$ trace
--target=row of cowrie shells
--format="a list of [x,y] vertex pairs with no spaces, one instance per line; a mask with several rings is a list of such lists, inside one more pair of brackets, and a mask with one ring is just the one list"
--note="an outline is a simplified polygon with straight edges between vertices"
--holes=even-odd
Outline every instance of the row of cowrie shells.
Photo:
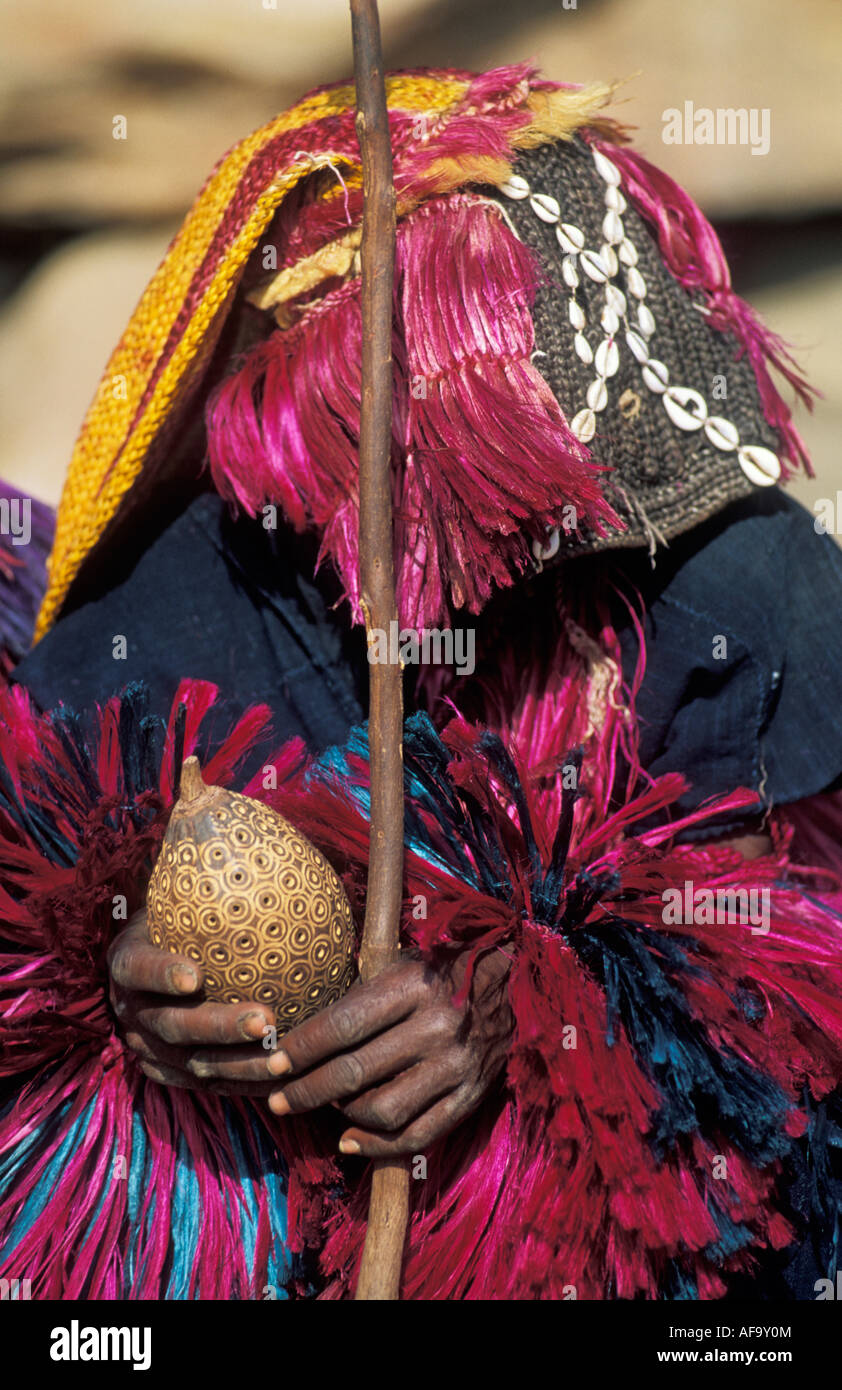
[[[591,278],[604,285],[605,303],[600,315],[600,326],[606,335],[593,354],[583,332],[578,335],[584,347],[577,353],[586,364],[594,363],[597,375],[586,392],[586,406],[571,420],[571,430],[584,443],[590,442],[596,432],[596,415],[607,407],[608,399],[607,381],[619,370],[619,350],[616,339],[622,320],[628,325],[626,296],[619,287],[611,283],[619,268],[617,262],[619,257],[610,245],[603,247],[599,253],[591,253],[592,260],[584,262],[584,268]],[[641,331],[654,332],[654,319],[643,301],[646,294],[645,280],[636,268],[637,253],[626,235],[620,214],[627,206],[618,186],[612,184],[606,191],[606,212],[602,228],[606,240],[619,246],[626,269],[626,286],[629,294],[639,300],[637,313]]]
[[[571,431],[584,443],[590,442],[596,432],[596,414],[605,409],[608,402],[607,380],[619,369],[619,351],[615,338],[626,311],[626,300],[622,290],[610,283],[618,275],[620,262],[624,264],[627,290],[638,300],[637,319],[640,332],[650,336],[655,330],[654,318],[645,302],[646,284],[637,267],[637,250],[626,235],[621,215],[627,205],[619,186],[619,173],[603,158],[603,173],[612,173],[605,195],[606,211],[601,227],[605,241],[598,252],[585,248],[585,233],[576,224],[561,222],[561,204],[551,195],[533,192],[525,179],[515,174],[502,188],[508,196],[519,199],[528,198],[532,209],[541,220],[555,227],[556,236],[563,253],[562,276],[571,293],[569,316],[574,332],[574,350],[585,365],[595,364],[597,376],[586,392],[586,406],[571,420]],[[606,300],[600,320],[605,337],[594,352],[585,336],[586,316],[576,297],[581,271],[594,282],[605,286]]]
[[[703,429],[708,442],[722,452],[736,452],[741,468],[752,483],[758,486],[767,486],[775,483],[781,475],[780,461],[773,451],[758,445],[740,445],[739,433],[735,425],[724,417],[709,415],[706,401],[699,392],[690,387],[669,385],[669,373],[665,364],[650,356],[647,339],[654,335],[656,327],[654,317],[645,305],[640,305],[645,311],[644,321],[638,320],[644,336],[634,331],[627,323],[626,342],[640,366],[643,381],[650,391],[661,396],[666,413],[677,428],[687,432]],[[605,202],[609,211],[614,210],[621,177],[615,165],[598,149],[592,147],[592,155],[596,169],[606,185]],[[627,286],[642,300],[645,296],[645,283],[637,270],[635,252],[633,268],[627,272]]]
[[[740,446],[737,428],[724,417],[709,416],[704,398],[691,387],[670,386],[667,366],[650,356],[647,340],[657,331],[654,317],[646,302],[646,282],[637,267],[638,255],[624,228],[621,215],[627,205],[620,188],[621,176],[615,165],[598,149],[591,150],[596,169],[606,186],[604,197],[606,211],[601,228],[605,239],[599,253],[585,248],[585,235],[575,224],[561,222],[561,205],[551,194],[533,193],[526,179],[514,174],[500,189],[515,200],[529,198],[531,208],[542,221],[555,226],[556,236],[563,253],[562,276],[571,293],[569,316],[574,332],[574,349],[582,362],[595,364],[597,375],[587,390],[585,407],[571,421],[571,431],[585,444],[594,438],[597,414],[606,407],[608,399],[607,381],[619,368],[619,351],[614,337],[623,318],[626,342],[640,366],[646,388],[661,396],[670,421],[685,432],[703,428],[708,441],[721,452],[737,451],[737,458],[748,479],[758,487],[775,483],[780,475],[780,461],[772,451],[757,445]],[[580,282],[580,268],[593,282],[605,284],[606,302],[599,319],[606,335],[594,353],[584,333],[587,318],[575,295]],[[627,292],[638,301],[636,329],[628,322],[624,292],[610,283],[617,275],[622,262]],[[537,541],[534,552],[548,558]]]
[[[578,334],[587,349],[577,354],[587,364],[593,361],[597,375],[586,392],[586,406],[576,414],[571,422],[571,431],[584,443],[590,442],[596,432],[596,415],[606,407],[608,402],[607,382],[619,369],[620,358],[616,336],[623,321],[629,330],[627,295],[616,285],[605,282],[605,303],[600,315],[600,325],[606,336],[592,355],[584,333]],[[655,332],[654,318],[644,302],[646,287],[642,276],[635,270],[633,278],[626,278],[626,287],[630,295],[638,299],[637,320],[641,335]]]
[[[709,443],[722,452],[736,452],[741,468],[752,483],[758,486],[767,486],[775,483],[780,475],[780,463],[777,455],[767,448],[757,445],[741,445],[739,433],[735,425],[725,417],[709,415],[707,403],[702,395],[693,388],[669,384],[669,370],[664,362],[648,357],[641,363],[641,373],[644,383],[653,394],[660,395],[667,414],[674,425],[687,433],[702,429]],[[636,357],[640,362],[642,345],[636,334],[627,333],[626,338]]]

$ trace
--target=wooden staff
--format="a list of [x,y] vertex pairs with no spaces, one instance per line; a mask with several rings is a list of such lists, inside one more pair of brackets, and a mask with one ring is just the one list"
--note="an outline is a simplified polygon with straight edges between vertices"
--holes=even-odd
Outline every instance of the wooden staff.
[[[362,291],[362,398],[359,461],[360,510],[359,527],[361,598],[369,645],[375,629],[389,634],[398,617],[394,573],[391,474],[392,356],[391,349],[395,230],[395,198],[378,14],[376,0],[351,0],[356,97],[356,124],[362,156],[364,204],[361,255]],[[369,743],[371,788],[370,849],[366,909],[360,961],[361,978],[366,982],[398,958],[402,888],[404,819],[402,746],[403,712],[401,665],[380,661],[370,665]],[[374,1162],[368,1222],[356,1300],[397,1300],[408,1212],[409,1160],[391,1159]]]

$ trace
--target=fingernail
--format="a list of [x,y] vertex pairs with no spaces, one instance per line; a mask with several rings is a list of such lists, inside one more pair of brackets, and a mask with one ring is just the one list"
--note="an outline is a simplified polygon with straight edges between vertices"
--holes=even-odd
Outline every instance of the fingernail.
[[198,977],[195,971],[190,967],[176,966],[171,969],[170,974],[171,983],[179,992],[190,993],[195,992],[198,986]]
[[249,1037],[257,1038],[262,1036],[265,1023],[264,1015],[255,1011],[252,1011],[243,1016],[239,1021],[243,1034]]
[[344,1154],[361,1154],[361,1148],[357,1141],[349,1139],[341,1139],[339,1146],[339,1150]]
[[267,1064],[269,1072],[273,1075],[282,1075],[291,1071],[292,1065],[288,1056],[282,1049],[270,1055]]
[[275,1115],[280,1116],[289,1113],[291,1108],[285,1096],[282,1092],[275,1092],[270,1095],[269,1100],[269,1107]]

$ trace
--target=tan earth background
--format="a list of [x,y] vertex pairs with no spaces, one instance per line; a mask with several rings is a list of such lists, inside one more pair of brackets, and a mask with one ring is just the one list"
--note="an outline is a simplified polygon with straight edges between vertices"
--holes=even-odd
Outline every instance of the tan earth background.
[[[0,475],[51,504],[57,502],[75,434],[112,347],[206,174],[228,147],[319,83],[345,78],[350,72],[350,22],[343,0],[65,0],[2,0],[0,27]],[[428,64],[476,69],[532,58],[552,78],[576,82],[627,78],[614,110],[638,128],[638,147],[686,187],[716,224],[729,256],[736,286],[789,343],[824,399],[799,418],[818,476],[793,487],[807,505],[842,488],[839,445],[842,406],[842,2],[833,0],[584,0],[568,9],[563,0],[380,0],[385,56],[390,69]],[[765,156],[752,156],[748,147],[663,144],[663,112],[688,100],[708,108],[769,108],[772,146]],[[112,138],[113,117],[127,118],[127,140]]]

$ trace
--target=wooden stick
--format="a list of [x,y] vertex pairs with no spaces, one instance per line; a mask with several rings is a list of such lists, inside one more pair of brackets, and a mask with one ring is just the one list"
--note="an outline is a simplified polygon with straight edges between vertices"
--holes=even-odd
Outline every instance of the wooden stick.
[[[376,0],[351,0],[357,109],[356,123],[362,157],[364,200],[362,246],[362,402],[359,458],[361,599],[369,644],[374,630],[389,633],[398,616],[395,590],[391,477],[392,358],[391,349],[395,227],[395,201],[390,140]],[[403,713],[401,666],[395,663],[370,664],[369,738],[371,789],[371,839],[365,920],[360,961],[361,977],[366,982],[397,958],[402,891],[404,815],[402,747]],[[408,1212],[409,1160],[376,1160],[373,1171],[367,1231],[356,1295],[357,1300],[397,1300]]]

